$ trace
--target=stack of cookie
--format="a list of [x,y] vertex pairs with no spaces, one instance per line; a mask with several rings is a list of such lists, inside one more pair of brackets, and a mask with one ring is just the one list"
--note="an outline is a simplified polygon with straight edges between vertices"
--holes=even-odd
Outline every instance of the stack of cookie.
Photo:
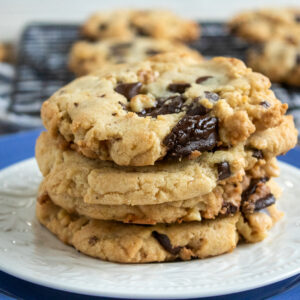
[[252,43],[257,44],[249,50],[247,61],[251,68],[266,75],[273,81],[300,87],[300,9],[290,9],[274,8],[272,9],[264,9],[256,11],[251,11],[242,13],[233,18],[229,23],[229,27],[232,33],[235,34]]
[[43,104],[41,114],[47,132],[42,133],[36,144],[36,158],[44,178],[41,184],[37,204],[37,214],[39,221],[64,242],[73,246],[81,252],[104,260],[128,263],[137,263],[205,258],[232,251],[240,240],[256,242],[265,238],[268,231],[281,215],[274,205],[281,191],[271,179],[279,175],[276,156],[284,153],[296,145],[297,133],[291,116],[285,116],[287,105],[280,102],[270,89],[270,82],[265,76],[253,72],[237,59],[220,57],[202,62],[189,54],[172,54],[156,55],[146,61],[112,66],[79,78],[59,90]]
[[69,60],[69,68],[78,76],[82,76],[105,66],[117,64],[139,62],[151,56],[161,53],[173,52],[190,55],[197,59],[201,60],[202,56],[196,51],[191,49],[182,43],[198,39],[200,34],[200,28],[197,23],[189,20],[185,20],[168,11],[146,10],[120,10],[109,12],[99,12],[89,18],[82,28],[83,41],[79,41],[74,44],[71,50]]

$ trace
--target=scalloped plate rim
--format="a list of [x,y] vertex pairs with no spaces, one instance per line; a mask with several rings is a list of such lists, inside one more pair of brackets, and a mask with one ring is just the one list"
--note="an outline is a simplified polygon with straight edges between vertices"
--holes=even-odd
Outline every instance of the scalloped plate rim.
[[[88,290],[83,287],[67,285],[40,277],[15,270],[11,270],[2,264],[0,259],[0,270],[18,278],[29,282],[54,289],[86,295],[108,297],[110,297],[140,299],[140,298],[147,299],[175,299],[190,298],[207,297],[225,295],[242,292],[258,288],[284,280],[300,273],[300,265],[292,270],[283,272],[285,274],[278,274],[260,283],[256,282],[248,284],[250,282],[241,283],[233,288],[232,286],[224,287],[216,291],[212,291],[201,292],[201,287],[199,284],[199,290],[191,291],[186,288],[186,291],[182,292],[174,291],[173,293],[160,291],[158,292],[152,290],[150,295],[146,290],[144,291],[138,291],[133,288],[135,287],[126,290],[112,291],[100,291],[97,288]],[[0,179],[7,172],[12,172],[16,169],[24,165],[34,163],[35,159],[33,158],[29,158],[0,170]],[[292,172],[297,172],[300,179],[300,170],[289,164],[279,161],[280,168],[283,168]],[[177,262],[180,264],[184,264],[186,262]],[[41,229],[48,232],[46,228]],[[115,262],[111,264],[118,265]],[[152,265],[160,265],[156,263]],[[237,249],[234,251],[238,251],[238,247]],[[230,254],[224,254],[229,256]],[[208,259],[214,259],[213,257]]]

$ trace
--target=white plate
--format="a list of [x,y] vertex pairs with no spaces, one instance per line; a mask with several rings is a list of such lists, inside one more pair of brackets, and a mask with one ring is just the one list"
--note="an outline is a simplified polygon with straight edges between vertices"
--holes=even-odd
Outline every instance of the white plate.
[[105,262],[88,257],[63,244],[35,220],[34,209],[35,197],[41,177],[34,159],[30,159],[10,167],[0,172],[0,269],[17,277],[42,285],[63,290],[85,294],[125,298],[187,298],[211,296],[238,292],[259,287],[285,279],[300,272],[300,171],[286,164],[280,163],[281,175],[279,182],[283,188],[283,195],[279,203],[280,208],[285,211],[286,215],[273,229],[267,239],[260,243],[240,246],[232,253],[209,259],[186,262],[182,262],[136,265],[128,265]]

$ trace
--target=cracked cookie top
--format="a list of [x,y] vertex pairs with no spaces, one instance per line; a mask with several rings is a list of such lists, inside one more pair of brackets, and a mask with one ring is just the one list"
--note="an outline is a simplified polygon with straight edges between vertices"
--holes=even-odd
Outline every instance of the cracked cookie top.
[[196,22],[183,19],[180,17],[169,11],[159,10],[115,10],[117,11],[105,12],[99,12],[91,16],[82,27],[82,34],[86,37],[92,40],[99,40],[105,38],[110,38],[114,37],[124,39],[128,39],[141,36],[172,40],[189,41],[196,40],[200,34],[200,27]]
[[237,59],[219,57],[201,62],[186,54],[173,54],[157,55],[147,61],[104,68],[100,71],[78,79],[59,90],[43,104],[41,113],[44,124],[52,136],[61,137],[74,149],[89,157],[112,161],[121,166],[138,166],[153,165],[157,160],[166,159],[180,160],[187,157],[194,160],[205,152],[227,148],[244,142],[256,132],[280,125],[288,104],[282,104],[270,89],[270,81],[262,75],[253,72]]
[[196,51],[180,43],[172,41],[151,38],[143,37],[120,41],[120,38],[113,38],[94,43],[83,41],[76,42],[73,46],[69,58],[69,66],[72,71],[78,75],[85,75],[102,67],[107,64],[113,64],[132,63],[142,61],[151,56],[168,52],[185,53],[189,54],[197,59],[202,60],[202,56]]

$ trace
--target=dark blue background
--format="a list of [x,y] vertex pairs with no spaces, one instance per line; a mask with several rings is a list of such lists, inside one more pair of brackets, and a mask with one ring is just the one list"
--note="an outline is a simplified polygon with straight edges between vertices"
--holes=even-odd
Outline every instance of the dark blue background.
[[[77,299],[103,299],[105,298],[91,297],[68,293],[36,285],[16,278],[0,271],[0,299],[9,299],[14,298],[30,300],[41,299]],[[33,157],[35,141],[41,130],[36,130],[27,132],[4,136],[0,138],[0,169],[27,158]],[[208,299],[229,300],[234,300],[238,299],[249,300],[267,299],[269,298],[273,300],[300,300],[300,274],[291,278],[269,286],[245,292],[227,296],[213,297]],[[300,168],[300,147],[297,147],[289,152],[288,154],[279,158],[281,160],[291,164]]]

